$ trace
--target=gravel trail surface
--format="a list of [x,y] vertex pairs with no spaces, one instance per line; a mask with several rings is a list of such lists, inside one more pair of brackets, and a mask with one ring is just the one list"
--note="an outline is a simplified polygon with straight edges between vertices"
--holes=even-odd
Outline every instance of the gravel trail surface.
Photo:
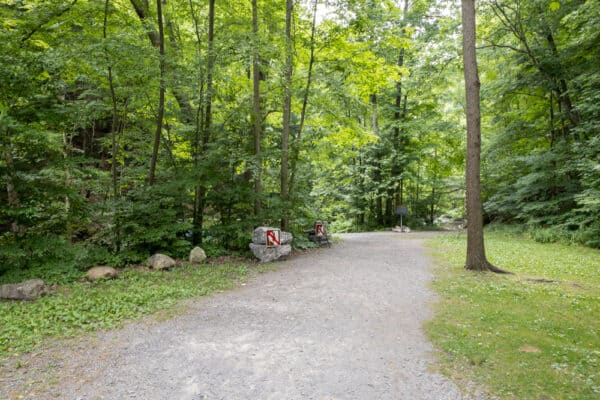
[[10,375],[0,389],[0,398],[10,398],[19,390],[26,398],[45,399],[142,399],[146,400],[255,399],[376,400],[467,399],[453,383],[433,369],[432,346],[424,337],[421,324],[432,316],[429,308],[433,296],[427,286],[432,267],[424,255],[423,240],[416,234],[382,233],[345,234],[341,243],[288,260],[279,270],[259,275],[239,289],[192,301],[184,314],[163,321],[131,323],[122,329],[99,333],[94,337],[66,343],[63,349],[32,354],[31,365]]

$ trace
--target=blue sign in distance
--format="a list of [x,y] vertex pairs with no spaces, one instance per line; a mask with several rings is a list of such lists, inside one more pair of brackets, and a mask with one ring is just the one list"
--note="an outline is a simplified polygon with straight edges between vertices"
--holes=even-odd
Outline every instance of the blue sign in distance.
[[400,215],[400,216],[409,214],[408,213],[408,208],[405,206],[399,206],[401,207],[397,207],[395,211],[396,211],[396,215]]

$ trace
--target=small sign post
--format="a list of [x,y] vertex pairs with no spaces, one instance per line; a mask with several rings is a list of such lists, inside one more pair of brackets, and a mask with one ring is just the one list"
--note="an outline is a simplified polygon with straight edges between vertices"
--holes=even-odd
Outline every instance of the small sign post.
[[281,233],[280,229],[273,229],[271,230],[267,230],[266,233],[266,246],[269,247],[274,247],[281,246]]
[[408,214],[408,209],[406,206],[402,205],[396,208],[396,215],[399,215],[400,217],[400,227],[402,231],[403,224],[402,220],[403,216]]

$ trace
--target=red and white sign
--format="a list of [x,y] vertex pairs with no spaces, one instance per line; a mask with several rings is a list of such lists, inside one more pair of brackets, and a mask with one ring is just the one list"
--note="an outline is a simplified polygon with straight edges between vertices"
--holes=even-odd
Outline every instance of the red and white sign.
[[280,246],[281,244],[281,231],[278,229],[275,229],[271,230],[267,230],[266,233],[266,243],[267,247],[273,247]]
[[320,223],[315,223],[315,232],[316,236],[322,237],[326,236],[326,228],[324,224]]

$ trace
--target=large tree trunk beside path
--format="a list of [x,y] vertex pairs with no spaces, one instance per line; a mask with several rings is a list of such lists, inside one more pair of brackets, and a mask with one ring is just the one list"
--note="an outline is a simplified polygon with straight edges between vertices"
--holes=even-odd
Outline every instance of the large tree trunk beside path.
[[484,271],[505,272],[490,264],[485,255],[480,177],[481,128],[480,105],[480,85],[476,55],[476,29],[475,6],[474,0],[462,0],[463,52],[464,73],[466,96],[467,150],[466,165],[466,207],[468,224],[467,229],[467,252],[465,268],[471,270]]

